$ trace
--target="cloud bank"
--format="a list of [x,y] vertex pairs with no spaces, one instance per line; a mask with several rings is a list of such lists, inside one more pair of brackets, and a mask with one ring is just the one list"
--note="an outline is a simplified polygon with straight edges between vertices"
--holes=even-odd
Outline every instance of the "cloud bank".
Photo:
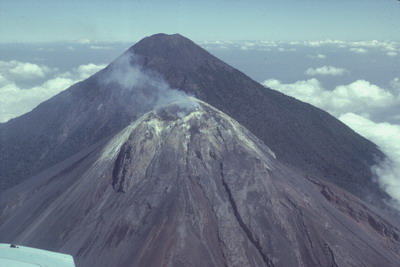
[[112,47],[108,46],[97,46],[93,45],[89,47],[91,48],[89,49],[98,50],[109,50],[113,49]]
[[[207,49],[217,49],[238,48],[244,50],[248,50],[271,51],[275,49],[279,51],[295,51],[297,47],[310,47],[314,48],[327,47],[348,48],[349,51],[359,54],[365,54],[369,53],[369,50],[377,50],[383,52],[389,57],[393,57],[397,56],[400,49],[400,43],[395,41],[380,41],[376,40],[362,41],[357,41],[335,40],[328,39],[326,40],[296,41],[223,41],[205,41],[200,43],[200,45]],[[316,55],[310,55],[309,58],[320,59],[325,58],[323,54]]]
[[[0,122],[4,122],[30,111],[39,104],[71,86],[75,83],[88,77],[107,65],[98,65],[92,64],[82,65],[68,72],[62,73],[55,73],[57,69],[42,65],[38,65],[26,62],[10,61],[8,62],[0,61]],[[21,81],[32,80],[36,80],[40,78],[45,80],[45,81],[27,88],[19,85]]]
[[[316,78],[300,81],[290,84],[285,84],[277,80],[272,79],[264,81],[263,85],[276,90],[323,109],[335,116],[355,131],[378,145],[383,152],[389,157],[371,168],[374,173],[380,186],[393,198],[392,205],[400,210],[400,124],[390,123],[386,120],[393,119],[397,119],[400,123],[399,109],[400,111],[400,78],[393,79],[390,83],[390,88],[382,88],[367,81],[363,80],[358,80],[350,84],[338,86],[332,90],[326,90]],[[385,121],[375,122],[376,118],[380,118]]]
[[316,55],[308,55],[307,57],[311,58],[312,59],[325,59],[326,57],[326,55],[322,54],[318,54]]
[[13,61],[0,61],[0,74],[3,79],[16,80],[33,80],[43,78],[48,74],[57,71],[57,69],[48,67],[44,65],[39,65],[31,63],[12,60]]
[[369,52],[367,49],[363,48],[350,48],[349,51],[359,54],[365,54]]
[[395,125],[384,122],[382,123],[377,123],[353,113],[347,113],[340,116],[339,119],[351,128],[376,144],[383,150],[388,157],[389,158],[377,165],[373,166],[373,172],[379,177],[378,181],[383,189],[393,198],[393,202],[391,204],[400,209],[400,125]]
[[[334,90],[326,90],[317,79],[313,78],[312,79],[299,81],[291,84],[286,84],[274,79],[267,80],[262,83],[263,85],[279,91],[283,93],[294,97],[300,100],[311,104],[327,111],[335,116],[339,116],[344,113],[353,112],[364,116],[368,118],[398,104],[399,104],[399,95],[400,91],[389,90],[381,88],[364,80],[358,80],[350,84],[337,86]],[[396,84],[396,79],[391,83]]]

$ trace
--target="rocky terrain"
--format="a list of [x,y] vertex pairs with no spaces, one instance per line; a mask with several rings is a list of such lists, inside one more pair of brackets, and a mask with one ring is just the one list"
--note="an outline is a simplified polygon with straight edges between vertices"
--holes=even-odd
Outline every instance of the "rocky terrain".
[[254,135],[230,117],[205,103],[189,106],[179,102],[145,114],[110,139],[95,144],[32,179],[28,180],[0,194],[0,235],[3,242],[9,242],[72,254],[78,266],[345,266],[397,266],[400,261],[400,232],[398,222],[336,186],[313,176],[307,176],[293,171],[277,159],[276,154]]

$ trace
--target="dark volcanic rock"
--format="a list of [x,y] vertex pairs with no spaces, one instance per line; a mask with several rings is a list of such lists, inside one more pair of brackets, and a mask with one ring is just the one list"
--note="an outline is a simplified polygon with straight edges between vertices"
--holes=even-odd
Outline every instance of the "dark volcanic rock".
[[[303,173],[329,180],[362,198],[380,199],[386,195],[373,181],[370,168],[382,154],[375,145],[357,134],[342,123],[325,112],[275,91],[264,87],[213,56],[189,40],[179,35],[158,34],[144,39],[128,49],[125,55],[133,52],[136,56],[136,63],[142,70],[161,75],[173,87],[185,91],[214,106],[235,119],[253,133],[276,153],[277,158]],[[137,91],[122,90],[117,84],[105,84],[101,82],[110,70],[110,66],[92,77],[72,87],[39,106],[31,112],[4,124],[0,124],[0,191],[8,188],[106,137],[115,133],[152,108],[146,106],[142,107],[136,96]],[[152,92],[146,86],[141,89],[145,93]]]
[[308,178],[294,173],[277,161],[274,153],[246,129],[224,114],[204,103],[195,110],[182,112],[180,106],[171,106],[145,115],[119,133],[106,145],[98,144],[56,169],[4,192],[0,201],[0,234],[2,241],[74,254],[78,266],[371,266],[398,266],[400,245],[398,225],[392,223],[368,206],[338,187],[314,178]]

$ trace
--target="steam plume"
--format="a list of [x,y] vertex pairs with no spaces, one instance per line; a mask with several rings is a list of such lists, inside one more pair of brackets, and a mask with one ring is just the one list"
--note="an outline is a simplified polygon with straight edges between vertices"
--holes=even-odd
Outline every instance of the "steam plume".
[[141,106],[144,112],[155,109],[156,110],[172,104],[179,107],[182,110],[190,111],[199,106],[198,102],[184,92],[170,87],[159,74],[153,71],[143,69],[138,63],[139,58],[134,54],[127,52],[118,58],[107,67],[107,73],[101,78],[103,83],[112,86],[117,86],[126,92],[128,91],[130,95],[133,95],[135,99],[134,104]]

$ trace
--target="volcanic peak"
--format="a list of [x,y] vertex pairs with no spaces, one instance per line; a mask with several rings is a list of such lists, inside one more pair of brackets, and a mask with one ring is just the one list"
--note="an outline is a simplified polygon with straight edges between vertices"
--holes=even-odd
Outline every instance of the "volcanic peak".
[[142,62],[140,62],[145,68],[149,68],[157,71],[163,74],[168,81],[170,79],[169,75],[173,75],[177,76],[182,75],[190,75],[200,69],[198,68],[208,68],[215,69],[221,67],[226,70],[232,71],[234,69],[200,47],[190,40],[178,34],[169,35],[165,34],[157,34],[143,39],[128,49],[128,51],[142,58]]

